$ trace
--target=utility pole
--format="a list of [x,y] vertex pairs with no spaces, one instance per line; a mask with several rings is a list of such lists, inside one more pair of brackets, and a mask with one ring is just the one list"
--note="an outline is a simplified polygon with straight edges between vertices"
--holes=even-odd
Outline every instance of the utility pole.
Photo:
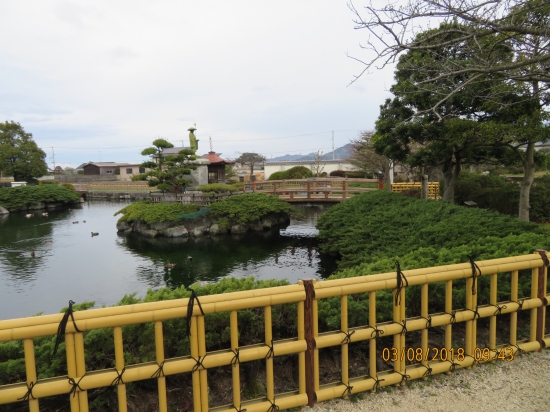
[[53,165],[54,167],[53,168],[55,174],[55,167],[56,169],[55,160],[54,148],[52,147],[51,146],[52,152],[52,157]]
[[334,150],[334,131],[332,131],[332,151],[333,153],[332,160],[336,160],[333,158],[335,157]]

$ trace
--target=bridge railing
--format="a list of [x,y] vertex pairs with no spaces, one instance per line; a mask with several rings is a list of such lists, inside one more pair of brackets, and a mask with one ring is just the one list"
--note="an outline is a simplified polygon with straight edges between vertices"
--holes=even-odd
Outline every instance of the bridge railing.
[[[338,198],[345,199],[350,197],[354,194],[368,191],[377,190],[380,183],[379,179],[363,179],[331,178],[314,178],[310,179],[299,179],[279,180],[245,183],[245,191],[250,191],[267,193],[287,197],[291,200],[300,198],[311,199],[323,199]],[[375,187],[357,187],[356,184],[366,184],[370,184]]]
[[[232,368],[232,404],[214,408],[221,412],[245,409],[249,412],[262,412],[290,408],[370,390],[461,368],[469,368],[478,363],[513,359],[519,351],[535,351],[550,345],[550,335],[546,335],[546,308],[548,304],[548,258],[545,250],[529,255],[413,270],[325,281],[305,280],[296,285],[131,305],[75,312],[73,322],[68,313],[0,321],[0,342],[23,341],[26,381],[0,387],[0,404],[28,402],[30,412],[39,411],[39,399],[66,394],[72,412],[89,410],[87,390],[112,386],[117,387],[119,411],[127,411],[126,383],[156,379],[158,390],[158,411],[168,411],[166,377],[177,374],[191,374],[193,407],[196,412],[209,410],[209,383],[208,370],[223,366]],[[56,335],[64,318],[68,320],[65,331],[67,375],[37,380],[34,347],[34,338]],[[155,361],[138,364],[125,364],[123,326],[154,323]],[[87,370],[84,334],[101,328],[111,328],[115,355],[112,369]],[[189,320],[190,355],[172,358],[165,358],[164,335],[165,321],[184,318]],[[264,398],[244,401],[241,397],[240,364],[258,360],[265,362],[266,390]],[[263,311],[264,341],[254,345],[239,346],[239,312],[252,308]],[[274,357],[297,354],[298,390],[275,394]],[[228,313],[231,349],[213,351],[207,348],[205,323],[214,313]],[[273,341],[272,310],[276,305],[296,304],[296,334],[293,338]],[[339,382],[320,384],[319,350],[330,347],[340,349],[341,369]],[[335,298],[340,299],[340,330],[318,333],[319,301]],[[350,377],[349,346],[358,342],[369,342],[368,374]],[[444,282],[445,311],[437,314],[429,311],[429,285]],[[377,293],[393,291],[393,317],[379,323]],[[348,311],[351,298],[361,303],[369,318],[366,325],[350,327]],[[411,313],[406,301],[405,289],[420,286],[420,313]],[[478,305],[479,281],[480,276],[490,276],[490,300]],[[529,338],[518,340],[518,312],[529,313]],[[488,344],[482,348],[478,343],[477,321],[489,318]],[[429,347],[430,329],[444,327],[445,344],[439,348]],[[463,307],[453,307],[453,283],[465,279]],[[504,341],[497,341],[497,318],[509,315],[509,335]],[[510,277],[510,294],[502,301],[497,301],[497,286],[504,274]],[[530,276],[531,290],[530,296],[519,296],[518,285],[521,276]],[[458,348],[454,343],[453,332],[460,323],[465,325],[464,344]],[[406,335],[420,331],[421,341],[416,348],[405,347]],[[377,367],[379,356],[386,356],[393,361],[393,371]],[[393,347],[380,349],[380,338],[393,336]]]

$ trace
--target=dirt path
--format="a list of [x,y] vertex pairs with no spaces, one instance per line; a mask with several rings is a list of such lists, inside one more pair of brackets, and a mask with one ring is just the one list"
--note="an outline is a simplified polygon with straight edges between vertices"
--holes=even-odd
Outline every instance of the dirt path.
[[339,399],[317,404],[312,408],[302,408],[302,412],[322,411],[326,412],[369,411],[400,412],[406,411],[455,412],[476,410],[481,411],[539,411],[548,410],[550,403],[550,349],[545,351],[526,354],[518,357],[511,363],[501,362],[494,364],[482,364],[471,370],[460,370],[448,375],[442,374],[433,376],[431,379],[410,381],[405,387],[385,387],[375,394],[356,394],[352,401]]

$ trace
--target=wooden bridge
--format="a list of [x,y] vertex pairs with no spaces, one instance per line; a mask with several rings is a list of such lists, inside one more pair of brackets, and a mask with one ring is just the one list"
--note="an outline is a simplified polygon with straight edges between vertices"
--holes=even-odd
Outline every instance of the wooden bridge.
[[335,203],[343,201],[350,198],[355,194],[368,191],[379,190],[382,182],[377,179],[363,179],[331,178],[314,178],[310,179],[280,180],[257,182],[253,182],[245,184],[245,192],[256,192],[277,195],[288,202],[295,203],[305,202],[326,203]]

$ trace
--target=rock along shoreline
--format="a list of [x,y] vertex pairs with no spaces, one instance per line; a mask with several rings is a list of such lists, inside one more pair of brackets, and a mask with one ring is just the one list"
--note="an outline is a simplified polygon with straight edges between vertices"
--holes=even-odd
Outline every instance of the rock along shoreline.
[[168,221],[152,223],[148,223],[141,221],[134,221],[129,223],[125,221],[121,221],[117,222],[117,229],[119,233],[128,234],[133,233],[152,238],[157,237],[179,238],[180,237],[198,237],[210,235],[231,234],[239,234],[251,231],[259,231],[268,230],[275,226],[282,226],[290,224],[290,215],[284,211],[280,213],[270,213],[257,220],[244,225],[230,220],[228,226],[222,226],[220,223],[221,218],[214,217],[210,215],[189,219],[183,218],[176,221]]

